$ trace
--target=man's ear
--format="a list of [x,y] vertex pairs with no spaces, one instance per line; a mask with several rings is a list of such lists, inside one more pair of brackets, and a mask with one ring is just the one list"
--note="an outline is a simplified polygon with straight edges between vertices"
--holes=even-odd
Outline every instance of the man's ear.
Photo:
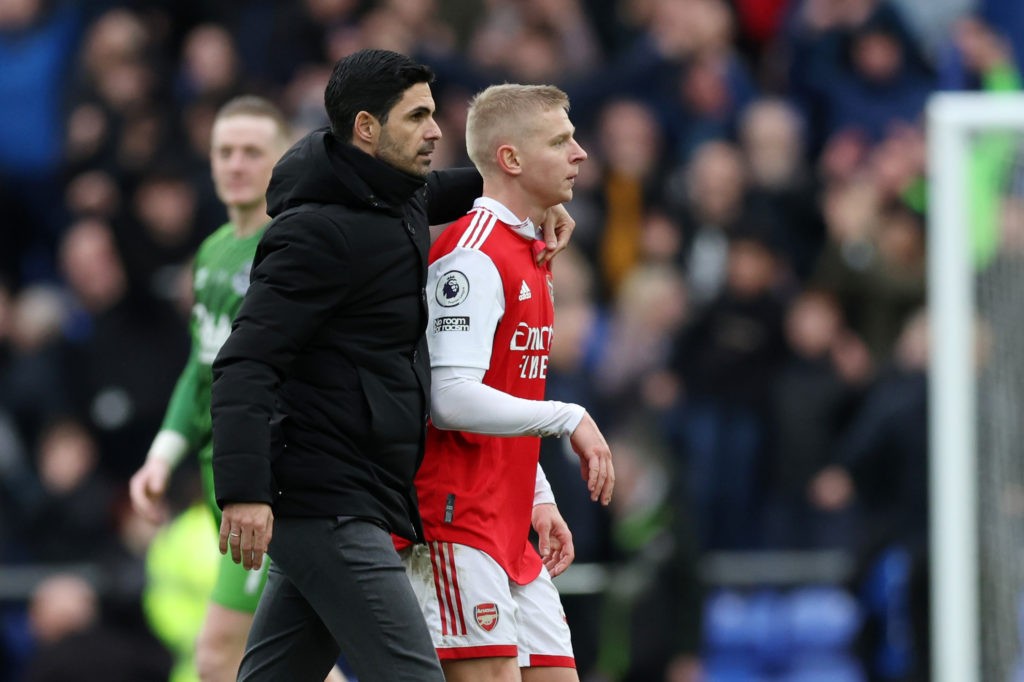
[[353,141],[361,142],[372,147],[376,145],[378,138],[380,128],[380,124],[376,118],[368,112],[364,111],[357,112],[353,126]]
[[496,158],[499,169],[504,173],[511,175],[518,175],[522,173],[522,168],[518,151],[514,145],[505,144],[498,147],[496,151]]

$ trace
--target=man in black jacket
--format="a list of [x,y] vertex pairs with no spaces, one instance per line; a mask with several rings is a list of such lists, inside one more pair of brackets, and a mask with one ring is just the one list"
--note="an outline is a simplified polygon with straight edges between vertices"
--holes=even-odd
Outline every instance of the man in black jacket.
[[260,566],[269,547],[274,560],[239,672],[239,680],[322,680],[341,649],[360,680],[443,681],[432,643],[389,533],[416,541],[422,534],[412,481],[422,457],[429,391],[425,283],[430,225],[448,222],[465,213],[483,188],[475,169],[429,172],[434,145],[442,134],[433,118],[432,71],[394,52],[366,49],[337,62],[324,96],[332,129],[311,133],[288,151],[276,167],[267,193],[269,214],[274,217],[257,250],[249,289],[230,336],[214,362],[212,400],[215,489],[223,514],[219,545],[247,568]]

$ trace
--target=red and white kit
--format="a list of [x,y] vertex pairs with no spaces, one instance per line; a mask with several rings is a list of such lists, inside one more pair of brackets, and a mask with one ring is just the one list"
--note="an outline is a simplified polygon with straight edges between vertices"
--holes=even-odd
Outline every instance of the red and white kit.
[[536,502],[553,501],[538,463],[541,435],[569,435],[583,417],[582,407],[543,400],[553,328],[553,286],[549,267],[536,264],[537,230],[531,220],[521,221],[497,201],[481,197],[468,215],[445,230],[431,248],[427,288],[430,314],[427,331],[433,379],[433,422],[428,429],[426,455],[415,480],[427,544],[406,552],[406,565],[442,660],[517,655],[520,665],[575,667],[569,632],[556,588],[529,540],[532,508]]

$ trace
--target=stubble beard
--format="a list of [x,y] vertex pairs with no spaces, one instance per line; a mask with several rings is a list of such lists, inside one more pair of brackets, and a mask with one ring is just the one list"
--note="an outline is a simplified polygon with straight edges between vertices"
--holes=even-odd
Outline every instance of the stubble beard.
[[425,179],[430,170],[429,159],[426,165],[419,163],[419,153],[426,150],[419,147],[411,159],[404,156],[402,151],[387,134],[382,134],[375,156],[382,161],[399,170],[417,177]]

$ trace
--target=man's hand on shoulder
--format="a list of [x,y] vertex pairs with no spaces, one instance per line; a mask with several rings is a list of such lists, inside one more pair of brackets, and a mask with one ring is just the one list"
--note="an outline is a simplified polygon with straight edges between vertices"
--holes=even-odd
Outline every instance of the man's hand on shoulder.
[[539,264],[547,263],[558,253],[565,249],[569,242],[576,223],[562,204],[549,208],[542,223],[543,239],[546,247],[537,253],[537,260]]

